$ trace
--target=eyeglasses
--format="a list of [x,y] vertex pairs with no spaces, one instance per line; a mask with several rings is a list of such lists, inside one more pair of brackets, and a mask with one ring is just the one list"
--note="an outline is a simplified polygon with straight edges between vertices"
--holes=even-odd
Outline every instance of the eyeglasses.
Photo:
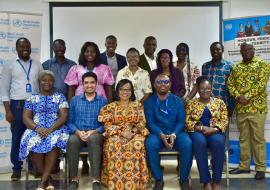
[[156,80],[155,83],[158,85],[165,84],[166,85],[170,83],[170,80],[166,79],[164,80],[158,79],[160,80]]
[[121,88],[120,89],[121,92],[130,93],[131,91],[131,89],[127,89]]
[[199,89],[200,92],[212,92],[212,89]]

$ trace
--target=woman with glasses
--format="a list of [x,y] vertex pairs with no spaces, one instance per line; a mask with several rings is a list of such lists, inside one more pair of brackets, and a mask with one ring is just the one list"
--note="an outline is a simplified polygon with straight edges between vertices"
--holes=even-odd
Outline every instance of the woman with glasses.
[[170,77],[171,85],[170,91],[174,94],[181,98],[184,97],[185,93],[186,93],[185,82],[184,76],[182,71],[178,69],[176,69],[173,65],[173,61],[172,63],[173,56],[171,51],[167,49],[163,49],[161,50],[160,50],[157,56],[157,69],[153,70],[150,74],[150,78],[152,86],[152,89],[154,89],[154,85],[155,79],[159,74],[164,74]]
[[129,79],[132,83],[134,87],[134,91],[136,99],[137,100],[144,104],[144,103],[150,95],[152,93],[152,89],[150,80],[149,75],[147,71],[139,67],[138,64],[140,60],[140,54],[138,50],[134,48],[130,48],[127,52],[126,55],[128,63],[128,66],[125,67],[118,72],[116,79],[116,84],[122,79]]
[[149,133],[145,126],[146,122],[142,104],[135,100],[134,88],[131,81],[127,79],[121,79],[116,86],[116,96],[117,100],[103,107],[98,118],[99,122],[104,123],[105,133],[105,139],[103,147],[103,159],[101,179],[102,183],[110,190],[118,190],[122,189],[133,190],[143,190],[147,189],[150,180],[146,160],[146,156],[144,144],[145,138]]
[[[223,167],[225,150],[225,136],[224,132],[228,124],[228,115],[226,106],[222,99],[215,98],[211,97],[212,91],[212,86],[208,78],[204,76],[199,76],[196,81],[199,97],[189,101],[186,107],[186,129],[189,133],[192,140],[193,147],[193,151],[195,156],[200,177],[200,182],[204,184],[204,190],[221,190],[221,185],[220,185]],[[212,169],[213,173],[211,179],[210,173],[208,167],[208,150],[210,150],[212,158]]]

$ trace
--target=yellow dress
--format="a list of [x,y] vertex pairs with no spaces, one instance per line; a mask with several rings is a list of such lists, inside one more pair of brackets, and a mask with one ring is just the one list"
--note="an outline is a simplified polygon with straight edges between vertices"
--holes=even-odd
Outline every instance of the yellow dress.
[[[124,108],[121,106],[119,102],[113,102],[103,107],[99,115],[98,120],[104,123],[105,131],[105,139],[103,147],[103,158],[101,178],[102,183],[107,186],[111,190],[142,190],[147,189],[150,179],[146,159],[146,153],[144,145],[145,138],[149,133],[145,126],[146,122],[143,107],[139,102],[130,102],[128,107]],[[138,131],[133,134],[133,138],[128,140],[121,135],[125,130],[132,131]]]

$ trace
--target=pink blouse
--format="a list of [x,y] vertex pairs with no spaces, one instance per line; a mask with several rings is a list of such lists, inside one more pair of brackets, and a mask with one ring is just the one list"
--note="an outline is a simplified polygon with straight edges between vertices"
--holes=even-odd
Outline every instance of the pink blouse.
[[[104,87],[104,84],[108,85],[112,85],[114,84],[114,80],[113,75],[111,69],[106,65],[102,64],[98,65],[100,66],[94,67],[93,71],[97,76],[97,86],[96,90],[97,94],[107,98],[106,95]],[[82,75],[87,72],[87,69],[81,65],[75,65],[71,67],[64,81],[67,85],[72,86],[76,86],[76,88],[75,95],[79,95],[83,94],[84,91],[82,83]]]

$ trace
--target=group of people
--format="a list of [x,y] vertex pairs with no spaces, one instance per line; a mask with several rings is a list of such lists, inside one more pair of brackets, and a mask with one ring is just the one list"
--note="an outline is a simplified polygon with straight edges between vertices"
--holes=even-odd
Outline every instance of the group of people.
[[[236,112],[237,123],[240,133],[240,166],[229,173],[236,174],[250,172],[250,163],[252,153],[256,167],[255,180],[264,179],[266,166],[264,127],[267,110],[267,98],[266,87],[270,72],[270,65],[254,55],[255,50],[251,44],[243,43],[240,49],[243,60],[235,65],[222,58],[224,49],[221,43],[215,42],[210,45],[212,60],[203,64],[201,71],[195,64],[190,61],[188,44],[180,43],[176,48],[177,61],[173,63],[173,54],[169,49],[161,49],[155,57],[157,41],[152,35],[146,38],[143,45],[145,52],[141,55],[136,48],[127,49],[126,57],[116,53],[117,38],[111,34],[105,38],[106,51],[101,54],[95,42],[85,42],[82,47],[77,64],[65,57],[66,44],[62,39],[54,40],[52,48],[56,56],[41,64],[31,58],[31,42],[26,38],[19,38],[16,43],[18,58],[3,67],[2,82],[2,99],[6,112],[6,119],[11,125],[12,138],[11,161],[13,165],[12,181],[21,179],[22,160],[29,158],[42,176],[37,190],[54,190],[51,174],[60,152],[66,152],[69,166],[70,190],[77,189],[79,185],[78,164],[81,147],[87,147],[93,181],[93,190],[99,190],[104,185],[109,189],[146,189],[150,187],[150,173],[155,179],[154,190],[164,189],[163,173],[160,164],[159,151],[164,148],[177,150],[180,154],[179,183],[182,190],[190,190],[189,177],[194,154],[196,160],[201,182],[204,190],[221,190],[220,186],[224,160],[226,132],[232,112]],[[88,173],[89,167],[86,157],[84,155],[82,173]],[[210,149],[211,155],[212,177],[209,170],[207,153]]]

